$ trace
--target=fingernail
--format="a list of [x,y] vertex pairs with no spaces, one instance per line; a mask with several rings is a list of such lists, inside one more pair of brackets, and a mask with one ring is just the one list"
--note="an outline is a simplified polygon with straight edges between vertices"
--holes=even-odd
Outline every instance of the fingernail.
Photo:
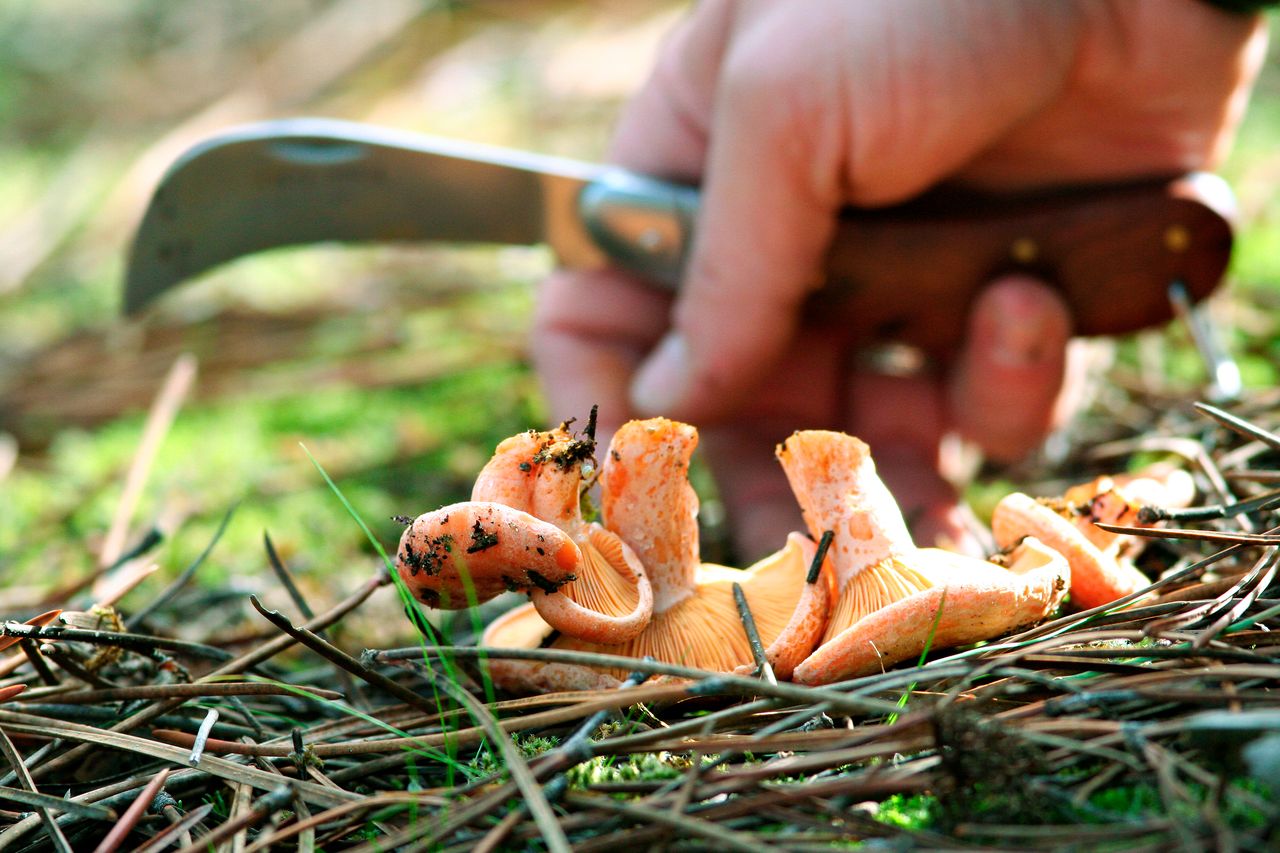
[[975,337],[975,342],[995,366],[1016,369],[1039,367],[1058,353],[1070,335],[1070,318],[1065,305],[1057,295],[1045,285],[1034,280],[1011,276],[992,283],[979,298],[971,329]]
[[992,333],[991,352],[993,361],[1001,366],[1015,368],[1032,367],[1042,362],[1051,346],[1061,346],[1061,341],[1047,341],[1047,336],[1052,326],[1041,314],[1005,310],[995,312]]
[[638,371],[630,389],[631,403],[637,412],[645,416],[667,415],[682,403],[690,380],[690,373],[688,347],[683,336],[676,332],[669,332],[654,350]]

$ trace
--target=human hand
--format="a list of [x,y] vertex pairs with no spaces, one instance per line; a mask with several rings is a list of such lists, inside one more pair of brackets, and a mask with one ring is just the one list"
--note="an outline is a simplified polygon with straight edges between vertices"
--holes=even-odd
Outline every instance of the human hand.
[[555,415],[583,412],[599,402],[603,433],[632,416],[663,414],[698,424],[744,557],[774,549],[799,522],[795,504],[772,457],[772,446],[796,428],[841,428],[866,440],[921,538],[962,536],[953,490],[937,474],[938,447],[943,434],[957,431],[996,458],[1013,458],[1034,447],[1061,417],[1071,319],[1065,307],[1048,287],[1023,277],[994,282],[972,305],[964,346],[923,375],[891,376],[865,369],[861,342],[826,324],[805,322],[800,307],[815,284],[839,208],[899,203],[943,181],[995,191],[1173,173],[1212,165],[1229,143],[1266,45],[1263,23],[1191,0],[1158,4],[1064,0],[1019,4],[958,0],[738,0],[707,0],[672,34],[650,80],[622,115],[611,158],[632,170],[702,184],[702,208],[686,280],[675,302],[618,272],[558,273],[545,283],[535,324],[533,354]]

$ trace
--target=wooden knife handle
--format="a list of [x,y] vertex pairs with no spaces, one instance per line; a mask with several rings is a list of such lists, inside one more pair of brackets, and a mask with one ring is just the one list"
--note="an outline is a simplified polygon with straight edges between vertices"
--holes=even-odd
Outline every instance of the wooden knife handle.
[[[1231,254],[1234,202],[1227,183],[1208,172],[1120,184],[1082,185],[1024,194],[994,196],[943,188],[897,207],[843,212],[826,264],[827,280],[810,301],[810,320],[843,327],[851,338],[871,344],[888,341],[909,343],[945,358],[962,340],[971,302],[986,282],[1003,273],[1021,271],[1036,275],[1059,290],[1073,313],[1076,335],[1118,334],[1170,319],[1169,284],[1181,280],[1192,300],[1203,298],[1220,282]],[[611,261],[636,272],[659,287],[677,289],[693,237],[699,201],[697,190],[617,170],[590,184],[580,198],[580,212],[590,234]]]
[[1061,292],[1074,315],[1076,335],[1118,334],[1162,322],[1173,315],[1167,293],[1171,281],[1182,281],[1193,300],[1203,298],[1219,284],[1231,255],[1233,200],[1228,185],[1215,175],[1201,173],[1121,185],[1081,186],[1024,196],[989,196],[942,190],[897,207],[872,211],[849,211],[843,216],[827,262],[828,282],[812,299],[812,316],[847,326],[851,334],[869,342],[895,341],[913,344],[942,357],[954,351],[962,339],[970,304],[984,284],[1003,272],[1024,271],[1042,278]]

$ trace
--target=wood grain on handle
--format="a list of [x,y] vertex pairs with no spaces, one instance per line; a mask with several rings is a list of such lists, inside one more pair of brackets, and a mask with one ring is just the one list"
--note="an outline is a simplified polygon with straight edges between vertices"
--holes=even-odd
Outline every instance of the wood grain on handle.
[[1230,190],[1214,175],[1199,174],[1123,185],[1085,186],[1015,197],[938,192],[898,207],[869,211],[848,211],[843,217],[827,263],[828,283],[812,298],[812,316],[847,327],[851,334],[868,341],[900,341],[944,357],[954,351],[964,336],[969,306],[983,285],[999,274],[1020,270],[1039,276],[1060,290],[1072,311],[1077,335],[1119,334],[1162,322],[1173,315],[1166,290],[1173,280],[1182,280],[1193,299],[1203,298],[1219,284],[1229,259],[1232,241]]

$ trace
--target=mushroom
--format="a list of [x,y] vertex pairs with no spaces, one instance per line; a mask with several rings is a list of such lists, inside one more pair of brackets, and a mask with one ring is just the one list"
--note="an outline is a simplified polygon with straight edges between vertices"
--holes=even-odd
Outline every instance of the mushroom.
[[504,440],[478,477],[472,491],[473,500],[492,500],[523,510],[567,533],[582,553],[572,579],[553,590],[535,586],[528,593],[540,617],[561,632],[577,638],[602,643],[619,643],[637,636],[649,622],[654,608],[651,582],[635,553],[616,533],[597,523],[584,521],[581,512],[581,494],[594,469],[594,430],[590,428],[582,435],[573,435],[566,424],[551,432],[530,431]]
[[[641,657],[713,671],[750,673],[755,662],[733,595],[733,584],[741,585],[768,660],[778,678],[785,678],[813,648],[822,632],[831,601],[832,579],[825,560],[812,583],[806,579],[818,546],[800,533],[791,535],[781,550],[744,570],[703,563],[699,560],[698,500],[687,479],[688,464],[698,440],[695,428],[685,424],[657,418],[625,423],[615,435],[601,469],[602,508],[606,526],[617,533],[636,551],[653,587],[653,619],[635,639],[612,645],[589,642],[567,636],[554,637],[531,607],[521,607],[499,618],[484,632],[483,643],[488,646],[526,648],[547,644],[552,648]],[[490,671],[496,684],[524,692],[616,687],[627,673],[570,664],[490,659]]]
[[1028,537],[1011,556],[1008,567],[934,548],[919,548],[914,545],[897,503],[878,476],[867,444],[843,433],[813,430],[794,433],[776,450],[812,535],[833,531],[830,554],[839,593],[819,648],[795,668],[793,680],[808,684],[822,684],[875,672],[926,650],[981,641],[1045,618],[1058,604],[1065,590],[1068,572],[1064,558]]
[[1142,506],[1186,506],[1194,499],[1195,491],[1191,476],[1180,468],[1154,467],[1136,475],[1106,476],[1068,489],[1061,499],[1036,499],[1018,491],[1004,497],[993,510],[992,529],[998,546],[1007,549],[1029,534],[1063,555],[1071,567],[1070,591],[1072,602],[1082,610],[1100,606],[1131,594],[1149,585],[1150,581],[1131,561],[1144,543],[1140,538],[1101,530],[1095,522],[1147,527],[1140,514]]
[[[653,598],[650,584],[633,551],[614,533],[581,517],[580,494],[586,468],[593,462],[594,437],[570,434],[567,424],[552,432],[526,432],[503,441],[478,477],[470,500],[419,516],[404,533],[398,555],[399,572],[417,598],[430,605],[459,608],[483,601],[507,589],[527,593],[544,621],[563,633],[599,642],[620,642],[637,635],[651,618]],[[464,585],[469,578],[476,591],[469,601]]]

